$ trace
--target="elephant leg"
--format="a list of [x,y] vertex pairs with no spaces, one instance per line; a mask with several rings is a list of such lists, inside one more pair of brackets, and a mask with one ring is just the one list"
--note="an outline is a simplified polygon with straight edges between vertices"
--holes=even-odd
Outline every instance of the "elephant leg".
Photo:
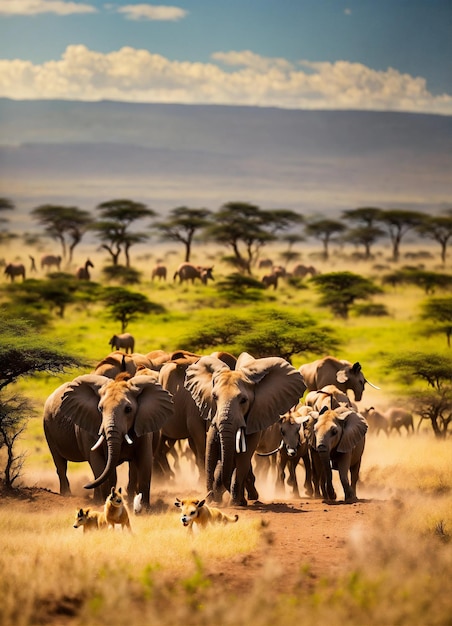
[[303,454],[301,458],[302,458],[304,464],[305,472],[305,478],[304,485],[305,491],[308,496],[312,497],[314,493],[313,487],[312,468],[310,457],[308,452]]
[[299,491],[297,478],[296,473],[298,462],[298,457],[293,457],[289,459],[289,475],[291,478],[291,482],[293,493],[293,497],[300,498],[300,494]]
[[322,481],[322,469],[316,451],[311,450],[312,474],[312,479],[314,491],[314,497],[317,498],[326,497],[326,493],[323,493],[324,487]]
[[152,451],[153,447],[153,433],[149,433],[139,438],[137,448],[134,452],[134,457],[132,463],[136,466],[137,472],[137,483],[136,493],[142,493],[142,505],[144,509],[148,511],[150,508],[150,490],[152,475],[153,455]]
[[359,479],[359,475],[361,464],[361,459],[359,459],[359,461],[350,467],[350,477],[352,497],[353,499],[350,501],[357,501],[356,489],[357,483]]
[[281,450],[278,454],[277,468],[276,485],[276,489],[278,493],[283,494],[285,493],[285,469],[287,461],[287,457]]
[[245,483],[247,493],[250,500],[258,500],[259,496],[258,492],[255,486],[255,483],[256,479],[251,466]]
[[52,455],[59,480],[59,484],[60,494],[63,496],[70,496],[71,492],[70,485],[67,476],[67,469],[68,461],[58,454],[52,451]]
[[253,454],[258,444],[260,436],[260,431],[251,435],[246,435],[246,452],[236,453],[236,468],[231,483],[231,489],[232,503],[239,506],[247,506],[247,502],[245,496],[245,488],[246,482],[250,489],[249,494],[250,499],[257,500],[259,496],[254,484],[255,479],[251,464]]

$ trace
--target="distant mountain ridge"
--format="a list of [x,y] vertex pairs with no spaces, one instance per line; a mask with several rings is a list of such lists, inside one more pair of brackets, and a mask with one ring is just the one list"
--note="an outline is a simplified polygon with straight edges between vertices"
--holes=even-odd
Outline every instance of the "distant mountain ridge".
[[233,200],[249,201],[265,208],[276,207],[291,208],[305,214],[337,214],[344,209],[362,206],[397,206],[438,211],[441,207],[452,206],[452,117],[388,112],[286,110],[269,108],[162,104],[133,104],[113,102],[37,101],[15,101],[0,98],[0,194],[12,199],[22,216],[39,203],[52,203],[76,205],[90,210],[100,202],[113,198],[126,197],[142,201],[162,212],[179,205],[206,206],[214,210],[223,203]]

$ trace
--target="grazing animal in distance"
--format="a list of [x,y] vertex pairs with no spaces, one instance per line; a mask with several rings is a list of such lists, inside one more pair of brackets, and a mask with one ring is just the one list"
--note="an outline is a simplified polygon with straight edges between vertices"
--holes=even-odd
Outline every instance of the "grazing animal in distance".
[[163,281],[162,280],[166,281],[167,277],[167,267],[163,265],[159,264],[153,268],[151,276],[153,282],[153,280],[158,277],[159,281]]
[[193,264],[187,263],[182,263],[178,268],[174,274],[173,279],[174,281],[179,276],[179,282],[190,281],[194,283],[195,279],[201,280],[202,284],[206,285],[209,279],[214,280],[213,273],[213,267],[194,266]]
[[10,277],[12,283],[14,281],[16,276],[21,276],[24,281],[26,277],[25,266],[22,264],[16,264],[10,263],[5,267],[4,274]]
[[385,416],[388,421],[389,429],[389,434],[395,429],[400,436],[402,427],[406,429],[407,434],[414,433],[413,417],[411,412],[405,409],[396,407],[392,407],[385,412]]
[[120,524],[123,531],[125,527],[132,533],[128,512],[122,495],[122,489],[120,488],[117,490],[112,486],[110,495],[107,497],[104,508],[106,523],[114,529],[116,524]]
[[86,509],[80,508],[76,513],[76,518],[73,527],[76,528],[83,527],[83,532],[88,532],[92,530],[105,529],[107,528],[107,524],[104,513],[99,511],[91,511],[90,509]]
[[57,266],[56,267],[59,272],[61,265],[62,257],[59,255],[52,255],[48,254],[50,255],[44,255],[41,259],[41,269],[45,268],[49,269],[53,266]]
[[75,275],[77,279],[82,280],[90,280],[91,276],[90,273],[89,268],[94,268],[94,265],[88,258],[84,265],[78,268]]
[[124,333],[117,335],[113,335],[109,342],[109,344],[113,350],[118,350],[121,348],[125,349],[125,352],[128,353],[128,352],[132,353],[134,352],[135,340],[133,336],[129,333]]
[[292,274],[293,276],[298,277],[304,278],[308,275],[314,276],[318,274],[319,273],[314,266],[308,266],[301,264],[297,264],[293,269]]
[[188,498],[182,499],[176,498],[175,506],[181,509],[181,521],[183,525],[188,528],[192,533],[194,524],[201,528],[205,528],[209,523],[213,524],[217,523],[221,524],[234,523],[238,521],[238,515],[236,514],[232,517],[227,515],[217,508],[205,505],[206,499],[198,500],[200,499]]
[[262,279],[262,282],[265,287],[265,288],[269,288],[271,285],[276,291],[278,284],[278,279],[280,275],[280,274],[273,272],[274,273],[264,275]]

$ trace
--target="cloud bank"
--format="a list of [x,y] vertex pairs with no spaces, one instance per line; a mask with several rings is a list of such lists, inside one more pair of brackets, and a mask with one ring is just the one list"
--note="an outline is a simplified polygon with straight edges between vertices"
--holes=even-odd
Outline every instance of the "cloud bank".
[[61,16],[65,16],[74,14],[97,13],[97,9],[91,5],[61,0],[3,0],[0,4],[0,15],[12,16],[14,15],[25,16],[29,16],[47,13],[52,13]]
[[375,71],[362,64],[339,61],[333,63],[300,61],[295,65],[284,59],[262,57],[250,51],[216,52],[209,63],[173,61],[147,50],[126,47],[107,53],[98,52],[81,45],[72,45],[67,47],[61,59],[38,64],[25,60],[0,60],[0,96],[16,99],[64,99],[94,101],[104,99],[134,102],[247,105],[301,109],[337,109],[382,110],[452,114],[452,94],[434,96],[429,92],[424,78],[403,74],[392,68],[382,71]]

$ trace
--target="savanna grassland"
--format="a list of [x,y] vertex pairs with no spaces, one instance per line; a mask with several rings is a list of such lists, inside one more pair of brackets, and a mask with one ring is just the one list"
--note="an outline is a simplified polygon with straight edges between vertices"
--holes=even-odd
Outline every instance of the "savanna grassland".
[[[291,624],[340,626],[450,625],[452,612],[450,585],[452,574],[452,438],[437,440],[426,423],[415,435],[368,435],[358,490],[359,502],[353,505],[331,505],[305,497],[294,499],[288,486],[284,494],[274,492],[274,476],[257,484],[261,499],[244,510],[225,508],[239,514],[239,522],[188,537],[173,504],[175,496],[204,493],[191,463],[185,460],[175,480],[151,485],[152,515],[132,516],[133,535],[119,530],[88,533],[72,527],[76,509],[87,505],[89,496],[82,486],[91,475],[88,464],[70,464],[69,473],[74,495],[70,498],[59,497],[57,476],[42,432],[41,413],[45,398],[62,382],[88,370],[109,352],[108,340],[120,327],[107,318],[99,303],[71,305],[62,320],[57,318],[42,334],[61,340],[67,350],[88,361],[86,369],[57,376],[41,375],[19,381],[14,388],[33,400],[36,409],[18,446],[26,455],[19,490],[0,499],[0,623],[7,625],[149,624],[250,625]],[[448,350],[444,335],[424,336],[419,315],[425,293],[413,286],[388,287],[372,300],[386,305],[388,317],[358,317],[352,314],[347,320],[339,320],[317,305],[318,295],[309,282],[297,290],[282,281],[277,291],[265,291],[260,302],[239,303],[223,301],[214,284],[180,286],[171,282],[178,256],[166,256],[170,279],[165,283],[151,283],[150,273],[157,254],[135,261],[142,273],[142,283],[132,287],[166,308],[166,313],[139,318],[127,328],[136,338],[136,352],[183,348],[189,334],[216,318],[239,314],[251,329],[256,314],[272,316],[273,310],[312,314],[320,323],[333,328],[340,343],[335,356],[361,363],[364,373],[380,390],[367,387],[359,408],[397,404],[409,406],[413,388],[388,367],[388,357],[414,350],[441,354]],[[322,272],[346,269],[371,277],[379,284],[383,270],[339,256],[328,264],[309,260],[306,255],[301,261],[315,264]],[[210,250],[208,264],[214,264],[216,282],[229,271]],[[101,281],[102,256],[89,252],[94,264],[93,281]],[[293,360],[295,367],[322,355],[300,353]],[[390,252],[383,250],[378,261],[394,269],[386,259]],[[194,262],[205,263],[200,250],[195,250]],[[438,265],[435,255],[426,265],[430,270]]]

